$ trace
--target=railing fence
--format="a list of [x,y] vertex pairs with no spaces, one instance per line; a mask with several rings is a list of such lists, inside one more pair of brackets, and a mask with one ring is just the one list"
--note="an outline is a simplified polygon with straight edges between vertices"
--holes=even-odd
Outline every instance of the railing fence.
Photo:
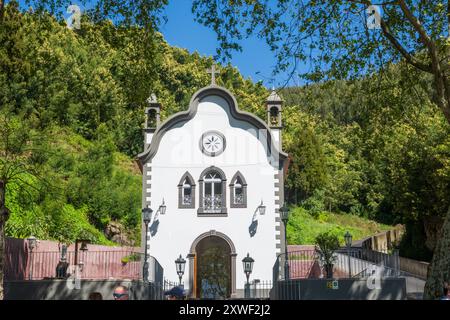
[[266,281],[254,280],[248,285],[248,287],[246,283],[243,288],[248,288],[248,296],[244,298],[253,299],[269,299],[270,297],[270,293],[273,287],[273,282],[269,280],[270,281]]
[[[331,277],[336,279],[343,278],[366,278],[375,272],[382,277],[399,277],[399,258],[397,250],[390,254],[359,248],[352,248],[348,249],[344,248],[334,251],[334,260],[332,268]],[[273,268],[273,281],[295,279],[321,279],[327,277],[326,269],[316,251],[312,249],[306,249],[280,254],[277,258]]]
[[[67,252],[63,258],[60,252],[30,252],[25,255],[21,252],[17,251],[5,251],[5,280],[28,280],[61,279],[75,277],[81,279],[124,279],[137,280],[142,279],[143,254],[139,252],[129,251],[91,251]],[[161,266],[155,258],[149,256],[149,280],[156,283],[162,282],[163,274],[163,270]],[[19,265],[17,261],[23,261]]]

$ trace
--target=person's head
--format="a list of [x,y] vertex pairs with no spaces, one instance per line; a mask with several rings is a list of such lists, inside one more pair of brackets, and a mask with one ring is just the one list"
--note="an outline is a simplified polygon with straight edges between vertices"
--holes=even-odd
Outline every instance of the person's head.
[[117,286],[119,287],[116,287],[113,294],[114,300],[128,300],[129,298],[128,290],[126,287],[122,286]]
[[92,300],[103,300],[101,293],[97,292],[92,292],[89,296],[89,298],[87,299]]
[[177,287],[174,287],[170,290],[165,292],[165,295],[168,296],[168,300],[183,300],[185,296],[185,293],[183,288],[179,286],[175,286]]

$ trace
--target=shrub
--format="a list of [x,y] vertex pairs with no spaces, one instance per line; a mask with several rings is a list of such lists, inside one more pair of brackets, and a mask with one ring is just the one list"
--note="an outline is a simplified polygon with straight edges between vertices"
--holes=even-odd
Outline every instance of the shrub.
[[133,253],[131,254],[126,256],[121,259],[121,262],[124,264],[128,264],[126,263],[132,262],[141,261],[141,255],[138,253]]
[[315,190],[313,195],[304,201],[303,201],[302,205],[314,218],[318,218],[321,213],[325,211],[324,198],[324,192],[319,190]]
[[326,269],[328,278],[332,278],[332,266],[336,259],[333,253],[340,247],[339,242],[339,238],[334,234],[330,232],[326,232],[318,235],[315,239],[315,250],[319,256],[322,264]]

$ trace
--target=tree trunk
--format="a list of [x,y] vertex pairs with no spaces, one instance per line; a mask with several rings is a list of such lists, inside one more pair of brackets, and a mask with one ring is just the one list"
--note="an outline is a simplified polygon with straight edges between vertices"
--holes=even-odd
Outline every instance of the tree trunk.
[[4,231],[4,223],[0,221],[0,300],[3,300],[4,298],[3,280],[4,276],[4,254],[5,250]]
[[326,278],[329,279],[333,279],[333,269],[334,265],[332,264],[325,264],[325,268]]
[[4,181],[0,181],[0,300],[3,300],[4,296],[3,284],[4,268],[5,241],[4,228],[6,222],[9,216],[9,212],[5,205],[5,190],[6,190]]
[[5,6],[4,0],[0,0],[0,23],[3,19],[4,11],[4,4]]
[[434,251],[433,258],[428,270],[427,280],[424,292],[424,299],[435,299],[441,297],[443,294],[443,288],[445,284],[450,284],[450,206],[442,227],[441,236],[438,240]]

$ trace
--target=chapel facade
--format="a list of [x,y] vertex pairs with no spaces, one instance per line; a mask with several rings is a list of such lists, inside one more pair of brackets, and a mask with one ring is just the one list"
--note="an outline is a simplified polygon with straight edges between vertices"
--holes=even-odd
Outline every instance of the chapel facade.
[[[238,103],[230,91],[215,84],[214,77],[212,84],[199,90],[192,96],[188,109],[173,115],[161,123],[160,115],[161,106],[154,96],[148,100],[144,150],[138,157],[142,169],[143,183],[142,205],[154,211],[147,230],[143,226],[142,241],[148,252],[163,266],[165,278],[177,279],[174,261],[181,255],[187,261],[183,278],[185,288],[192,298],[243,297],[246,280],[241,260],[248,255],[255,260],[251,279],[272,280],[273,268],[277,255],[284,252],[284,229],[280,220],[279,210],[283,203],[284,169],[287,163],[287,154],[282,151],[282,100],[274,90],[266,100],[267,123],[250,113],[239,110]],[[160,209],[165,205],[164,215]]]

